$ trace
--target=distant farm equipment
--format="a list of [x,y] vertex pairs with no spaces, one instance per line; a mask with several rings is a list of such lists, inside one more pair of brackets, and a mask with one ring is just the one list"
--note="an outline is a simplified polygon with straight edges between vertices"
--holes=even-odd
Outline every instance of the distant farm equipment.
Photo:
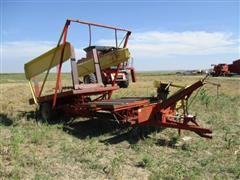
[[[88,84],[97,82],[96,71],[93,64],[94,64],[92,50],[95,49],[97,50],[97,54],[100,58],[101,73],[102,79],[103,84],[107,85],[113,83],[115,76],[117,70],[118,72],[117,76],[115,80],[115,81],[119,86],[121,88],[127,88],[129,84],[129,75],[131,74],[132,80],[134,82],[136,81],[135,77],[134,68],[129,66],[129,61],[128,59],[130,56],[125,59],[123,59],[119,58],[114,61],[111,59],[114,54],[118,51],[118,52],[122,51],[120,47],[105,46],[88,46],[88,47],[84,49],[86,53],[86,57],[79,60],[77,62],[78,75],[84,77],[84,83]],[[119,67],[116,66],[119,64]],[[129,73],[130,70],[130,74]]]
[[240,59],[233,61],[233,63],[231,64],[229,64],[229,71],[232,73],[240,74]]
[[175,73],[177,74],[190,75],[200,75],[207,74],[207,70],[204,70],[201,69],[197,70],[191,70],[183,71],[182,73],[180,72]]
[[224,63],[214,65],[214,64],[212,65],[213,67],[211,74],[211,75],[215,77],[220,76],[231,76],[235,74],[240,74],[240,59],[233,61],[233,63],[232,64],[228,64]]
[[[30,102],[38,105],[42,118],[48,121],[52,120],[54,114],[61,114],[68,117],[92,117],[104,114],[111,115],[114,120],[120,124],[125,124],[131,126],[145,125],[156,127],[166,127],[178,129],[178,131],[185,130],[193,131],[200,136],[210,138],[212,131],[206,128],[202,128],[197,121],[196,116],[192,115],[188,112],[188,100],[193,92],[204,85],[206,77],[188,86],[179,86],[172,83],[157,83],[157,97],[124,97],[117,99],[112,99],[112,95],[113,91],[118,90],[120,86],[127,87],[129,82],[127,70],[131,72],[132,79],[135,83],[135,77],[134,68],[128,66],[128,61],[130,57],[130,53],[127,47],[128,41],[131,31],[125,29],[77,20],[67,20],[64,27],[58,43],[56,47],[49,51],[25,64],[25,75],[28,80],[33,97]],[[87,25],[89,29],[93,26],[114,30],[116,47],[100,46],[94,46],[90,45],[85,49],[86,53],[85,57],[76,62],[76,60],[73,46],[67,40],[67,35],[68,29],[71,23],[77,23]],[[56,83],[53,94],[48,95],[42,95],[43,89],[49,73],[50,69],[56,66],[58,67]],[[71,67],[72,86],[67,88],[61,87],[61,72],[62,64],[69,59]],[[41,88],[36,82],[35,76],[44,72],[46,72]],[[120,43],[118,43],[117,34],[118,31],[125,32],[125,36]],[[179,90],[169,96],[170,87],[180,88]],[[84,77],[83,82],[79,81],[79,75]]]

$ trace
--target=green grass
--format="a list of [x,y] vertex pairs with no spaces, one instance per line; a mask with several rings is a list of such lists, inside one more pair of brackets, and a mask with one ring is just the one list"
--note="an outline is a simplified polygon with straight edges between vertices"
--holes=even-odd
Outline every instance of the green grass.
[[[175,129],[167,129],[153,133],[143,140],[135,141],[133,136],[125,135],[126,129],[118,130],[116,126],[104,119],[93,120],[79,119],[67,124],[62,123],[49,125],[45,123],[37,122],[34,117],[35,106],[28,105],[28,99],[32,96],[23,74],[1,75],[0,96],[0,179],[122,179],[218,179],[240,179],[240,173],[240,95],[240,78],[210,78],[210,80],[222,84],[217,97],[216,87],[208,85],[198,93],[189,110],[196,115],[202,125],[213,129],[213,140],[204,139],[191,132],[184,132],[180,138]],[[153,80],[172,81],[182,85],[189,84],[200,78],[200,76],[160,75],[139,74],[137,84],[131,84],[130,89],[122,89],[114,95],[114,97],[129,96],[148,96],[154,93]],[[68,77],[67,73],[63,78]]]
[[[0,74],[0,84],[3,83],[23,83],[27,81],[24,74],[22,73],[4,73]],[[57,73],[50,73],[48,77],[48,80],[51,81],[55,80],[57,75],[55,74]],[[61,75],[63,79],[71,80],[70,79],[70,73],[62,73],[62,75]],[[42,81],[45,76],[45,74],[42,74],[37,77]]]

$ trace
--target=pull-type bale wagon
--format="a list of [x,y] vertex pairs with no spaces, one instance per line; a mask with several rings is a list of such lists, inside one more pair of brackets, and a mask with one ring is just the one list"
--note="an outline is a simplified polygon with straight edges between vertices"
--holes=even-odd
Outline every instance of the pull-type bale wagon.
[[[203,137],[210,138],[212,131],[206,128],[202,128],[197,122],[196,117],[188,113],[188,100],[193,92],[204,85],[205,78],[198,81],[187,87],[180,87],[171,83],[157,83],[157,97],[125,97],[118,99],[111,99],[113,91],[120,89],[116,82],[120,68],[129,59],[130,54],[127,48],[128,40],[131,32],[124,29],[76,20],[67,20],[57,46],[51,50],[25,64],[25,75],[28,80],[33,97],[29,102],[39,105],[39,109],[42,116],[45,120],[51,120],[53,112],[60,112],[69,117],[86,117],[97,116],[101,113],[111,114],[114,119],[119,123],[124,124],[128,124],[132,126],[137,125],[149,125],[155,127],[165,127],[174,128],[179,130],[187,130],[192,131]],[[91,64],[92,68],[89,72],[94,70],[97,79],[97,83],[91,84],[86,84],[79,82],[79,74],[82,74],[82,70],[76,62],[73,46],[67,40],[67,34],[69,25],[74,22],[87,25],[89,29],[94,26],[111,29],[115,31],[116,48],[104,54],[99,54],[98,49],[91,45],[92,54],[88,60],[88,64]],[[72,87],[64,92],[64,87],[61,87],[61,70],[63,62],[70,60],[71,66]],[[57,66],[57,76],[56,83],[53,94],[47,95],[41,95],[50,69]],[[102,65],[106,68],[112,66],[116,66],[115,76],[111,84],[103,84],[102,79]],[[120,47],[117,41],[117,31],[127,32],[122,41],[124,46]],[[46,71],[44,80],[40,88],[34,77]],[[180,89],[169,97],[169,90],[171,86],[178,87]],[[135,79],[134,73],[132,79]]]

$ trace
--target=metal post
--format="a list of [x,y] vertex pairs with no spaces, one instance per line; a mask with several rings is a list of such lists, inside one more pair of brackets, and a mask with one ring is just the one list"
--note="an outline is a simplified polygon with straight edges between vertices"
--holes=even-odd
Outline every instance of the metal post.
[[91,32],[91,25],[87,25],[89,26],[89,46],[91,46],[92,35]]
[[34,91],[33,87],[31,83],[31,81],[27,82],[29,83],[30,89],[33,97],[34,103],[38,105],[37,99],[35,94]]
[[100,65],[98,56],[97,51],[97,49],[95,48],[93,49],[92,49],[94,64],[95,69],[97,80],[97,82],[102,84],[102,78]]
[[[53,60],[55,57],[56,53],[55,52],[50,62],[49,67],[45,76],[40,90],[39,97],[41,96],[42,92],[46,82],[48,76],[50,71],[50,67],[52,66]],[[65,28],[65,27],[70,25],[70,21],[68,20],[67,20],[61,34],[57,44],[57,48],[59,46],[62,40],[63,34],[64,36]]]
[[71,45],[71,61],[70,59],[71,67],[71,72],[72,78],[73,88],[75,89],[79,89],[79,80],[78,75],[77,64],[76,62],[74,49]]
[[63,61],[64,51],[66,45],[67,33],[68,29],[68,25],[65,26],[64,36],[63,43],[63,47],[62,49],[60,62],[57,75],[57,79],[56,83],[54,96],[53,99],[52,109],[54,109],[56,105],[56,103],[57,95],[60,83],[61,70]]
[[34,77],[32,78],[34,85],[35,93],[36,97],[39,97],[39,92],[40,94],[38,79],[37,81],[36,77]]
[[117,34],[117,30],[115,28],[115,38],[116,48],[118,48],[118,43]]

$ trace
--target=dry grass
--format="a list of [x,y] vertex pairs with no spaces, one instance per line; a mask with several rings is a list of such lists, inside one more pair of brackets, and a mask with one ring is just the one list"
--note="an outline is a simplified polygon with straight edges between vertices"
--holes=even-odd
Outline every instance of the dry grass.
[[[240,173],[240,78],[210,78],[210,81],[216,82],[221,84],[220,95],[216,96],[216,87],[209,85],[205,86],[206,92],[198,95],[191,107],[192,112],[196,113],[204,126],[212,128],[214,133],[212,140],[203,139],[190,132],[185,132],[182,137],[178,137],[176,130],[168,129],[158,133],[154,133],[144,140],[134,141],[134,137],[127,135],[126,130],[122,129],[119,130],[116,125],[104,119],[90,120],[77,119],[72,122],[67,124],[61,123],[52,125],[44,124],[35,121],[34,115],[35,107],[28,105],[28,99],[32,96],[23,75],[20,74],[16,75],[0,75],[0,179],[105,179],[214,179],[240,179]],[[194,76],[185,76],[150,74],[139,74],[137,84],[131,84],[130,89],[122,89],[114,95],[115,97],[128,96],[149,96],[154,94],[153,81],[158,80],[167,82],[172,81],[184,85],[189,84],[202,77]],[[48,84],[49,87],[55,83],[53,81]],[[68,83],[68,81],[62,83]]]

